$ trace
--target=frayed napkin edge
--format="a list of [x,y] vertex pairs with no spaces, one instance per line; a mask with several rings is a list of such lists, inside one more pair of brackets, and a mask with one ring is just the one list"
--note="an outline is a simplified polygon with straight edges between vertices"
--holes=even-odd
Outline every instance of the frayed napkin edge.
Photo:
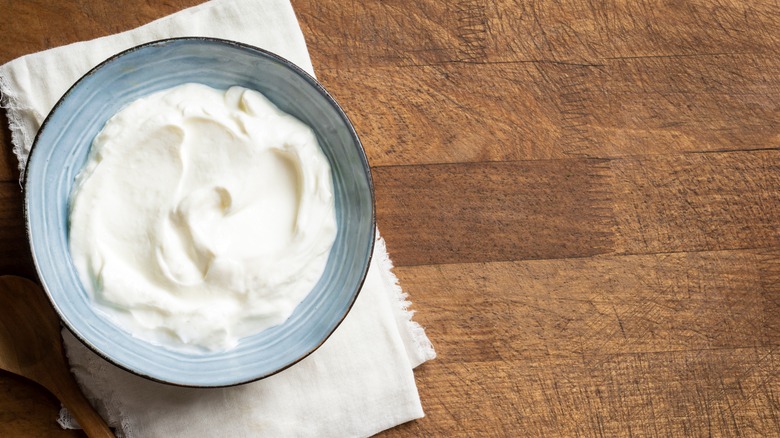
[[20,120],[15,114],[23,113],[27,110],[19,103],[19,100],[12,91],[7,81],[1,73],[0,75],[0,107],[5,110],[9,128],[11,135],[12,151],[17,158],[20,175],[20,183],[23,179],[27,160],[27,155],[23,145],[27,144],[26,138],[25,129]]
[[391,287],[397,303],[400,317],[404,327],[399,327],[407,332],[415,347],[415,351],[406,353],[417,353],[412,356],[408,354],[411,367],[415,368],[421,364],[436,357],[436,352],[422,325],[412,319],[416,311],[410,309],[412,304],[408,293],[404,292],[397,277],[393,271],[394,265],[386,248],[386,243],[377,230],[376,237],[376,244],[379,250],[373,253],[381,255],[381,267],[380,272],[385,283]]

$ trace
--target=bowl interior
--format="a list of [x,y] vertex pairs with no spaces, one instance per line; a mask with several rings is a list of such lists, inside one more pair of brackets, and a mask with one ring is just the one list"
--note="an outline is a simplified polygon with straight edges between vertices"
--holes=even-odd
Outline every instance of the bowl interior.
[[[25,207],[28,232],[34,260],[42,283],[64,323],[79,339],[99,354],[125,369],[159,381],[188,386],[221,386],[237,384],[268,376],[293,364],[317,348],[335,329],[350,309],[365,278],[374,242],[374,211],[372,186],[366,158],[355,132],[341,109],[315,80],[287,61],[259,49],[227,41],[203,38],[185,38],[160,41],[140,46],[117,55],[94,69],[73,86],[52,111],[38,133],[25,173]],[[236,348],[225,352],[197,354],[174,351],[139,340],[111,323],[100,310],[94,307],[73,266],[68,248],[68,202],[74,179],[86,161],[92,140],[109,118],[125,105],[145,95],[188,82],[196,82],[222,89],[237,85],[260,91],[284,111],[293,115],[312,127],[332,167],[338,232],[322,278],[285,323],[243,339]]]

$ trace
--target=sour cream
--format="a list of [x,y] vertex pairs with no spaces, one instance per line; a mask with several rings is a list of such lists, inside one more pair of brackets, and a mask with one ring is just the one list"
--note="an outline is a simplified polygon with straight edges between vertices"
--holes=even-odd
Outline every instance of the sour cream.
[[83,284],[104,314],[135,336],[158,345],[203,351],[224,350],[234,347],[239,339],[285,321],[321,277],[337,233],[331,169],[310,127],[279,109],[259,92],[239,87],[220,91],[200,84],[186,84],[141,98],[114,114],[94,140],[88,161],[76,180],[70,203],[70,252]]

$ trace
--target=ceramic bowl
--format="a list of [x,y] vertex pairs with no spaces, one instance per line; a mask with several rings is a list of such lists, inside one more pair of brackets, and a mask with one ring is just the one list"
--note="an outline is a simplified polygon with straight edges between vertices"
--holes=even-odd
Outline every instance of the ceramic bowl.
[[[138,375],[176,385],[209,387],[235,385],[270,376],[298,362],[322,345],[348,313],[358,294],[367,273],[375,236],[373,187],[365,154],[353,127],[340,107],[316,80],[287,60],[261,49],[229,41],[205,38],[177,38],[144,44],[115,55],[86,74],[61,98],[39,130],[26,168],[24,186],[27,229],[35,265],[44,288],[63,322],[84,344],[109,361]],[[241,340],[238,346],[228,351],[201,354],[175,351],[140,340],[116,326],[91,303],[90,296],[80,282],[68,249],[68,219],[69,197],[75,178],[86,161],[92,140],[109,118],[125,105],[145,95],[188,82],[195,82],[222,89],[237,85],[260,91],[279,107],[312,127],[332,168],[338,230],[323,276],[286,322]]]

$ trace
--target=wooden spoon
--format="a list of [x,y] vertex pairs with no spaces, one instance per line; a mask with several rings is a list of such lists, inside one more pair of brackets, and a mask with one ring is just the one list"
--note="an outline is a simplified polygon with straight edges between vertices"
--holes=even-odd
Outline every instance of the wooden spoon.
[[0,369],[22,376],[43,386],[58,398],[75,418],[89,437],[115,437],[104,421],[85,398],[70,372],[62,348],[59,319],[39,286],[30,280],[13,276],[0,276]]

